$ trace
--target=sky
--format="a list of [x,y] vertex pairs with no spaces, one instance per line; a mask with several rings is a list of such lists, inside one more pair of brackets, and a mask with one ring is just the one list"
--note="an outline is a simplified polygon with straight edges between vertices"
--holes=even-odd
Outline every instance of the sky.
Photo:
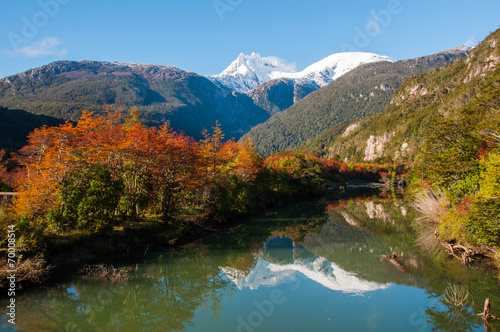
[[370,52],[389,56],[396,60],[412,58],[431,54],[460,45],[474,46],[500,25],[500,0],[306,0],[64,0],[0,0],[0,78],[60,60],[97,60],[170,65],[207,76],[220,73],[242,52],[248,54],[255,52],[263,56],[276,56],[296,65],[298,71],[334,53],[349,51]]

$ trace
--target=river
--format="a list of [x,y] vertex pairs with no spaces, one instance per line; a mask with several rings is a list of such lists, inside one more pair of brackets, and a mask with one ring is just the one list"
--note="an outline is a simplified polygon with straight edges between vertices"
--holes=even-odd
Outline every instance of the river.
[[[6,331],[274,331],[485,331],[484,321],[475,314],[481,312],[485,297],[491,298],[492,314],[500,316],[500,283],[498,270],[477,267],[465,267],[439,250],[432,252],[418,245],[418,235],[413,224],[416,217],[406,199],[388,195],[375,195],[340,199],[324,198],[277,209],[233,225],[213,236],[171,249],[103,262],[126,272],[126,280],[113,282],[92,280],[77,273],[62,273],[54,282],[16,296],[16,326],[9,324],[4,314],[0,327]],[[382,255],[397,253],[397,265]],[[500,325],[494,321],[488,331],[500,331]],[[467,296],[463,306],[454,304]],[[3,299],[0,304],[5,308],[8,300]]]

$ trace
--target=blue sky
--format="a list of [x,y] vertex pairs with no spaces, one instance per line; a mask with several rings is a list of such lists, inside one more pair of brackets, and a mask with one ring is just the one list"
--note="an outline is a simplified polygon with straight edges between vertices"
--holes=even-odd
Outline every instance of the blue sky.
[[255,51],[263,56],[277,56],[295,64],[299,70],[333,53],[354,50],[388,55],[397,60],[426,55],[464,44],[475,45],[500,25],[500,0],[361,0],[357,1],[321,0],[134,0],[107,1],[103,0],[34,0],[12,1],[2,0],[0,6],[0,78],[61,59],[78,60],[101,60],[173,65],[183,69],[206,75],[219,73],[242,52],[249,54]]

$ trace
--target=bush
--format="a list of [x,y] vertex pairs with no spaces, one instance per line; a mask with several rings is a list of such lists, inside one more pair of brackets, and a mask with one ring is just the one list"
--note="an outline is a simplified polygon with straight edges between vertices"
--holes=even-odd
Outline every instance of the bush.
[[[53,267],[47,264],[45,260],[40,253],[37,255],[32,257],[24,258],[19,255],[16,264],[16,280],[21,286],[28,284],[39,284],[44,282],[48,278]],[[5,266],[1,266],[0,273],[0,285],[5,287],[7,282],[7,278],[9,274],[8,270],[12,270],[5,262]]]
[[222,221],[229,220],[236,216],[246,214],[251,204],[250,186],[249,184],[239,180],[236,176],[232,176],[224,183],[219,184],[217,187],[217,196],[214,203],[214,210],[215,218]]
[[471,243],[472,242],[466,228],[467,218],[467,214],[462,213],[456,209],[450,209],[442,218],[441,222],[439,226],[439,237],[444,240],[448,241],[465,242]]
[[470,232],[475,243],[487,245],[498,248],[500,247],[500,155],[491,152],[488,158],[482,162],[484,169],[481,175],[480,187],[480,191],[473,199],[471,208],[466,225],[468,232]]
[[328,171],[324,164],[315,156],[311,154],[301,153],[294,153],[286,152],[266,158],[266,166],[270,169],[276,184],[275,191],[281,192],[285,195],[289,195],[294,198],[299,198],[316,196],[324,192],[326,183],[326,179],[328,175]]
[[83,170],[75,171],[69,174],[62,182],[61,191],[62,215],[67,223],[74,224],[79,228],[91,229],[97,231],[110,227],[116,210],[118,206],[123,189],[123,185],[121,181],[112,179],[110,171],[105,165],[99,164],[92,164],[86,166]]
[[474,244],[481,244],[490,246],[500,248],[500,200],[497,196],[495,198],[478,195],[473,199],[471,210],[467,220],[466,227],[467,231],[471,234]]

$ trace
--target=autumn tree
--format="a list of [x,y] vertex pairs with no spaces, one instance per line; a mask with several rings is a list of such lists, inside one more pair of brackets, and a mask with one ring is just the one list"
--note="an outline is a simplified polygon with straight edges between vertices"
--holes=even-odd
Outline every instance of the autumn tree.
[[205,129],[202,133],[204,138],[201,142],[202,156],[205,161],[205,169],[208,181],[213,181],[216,177],[223,162],[223,156],[220,152],[223,142],[225,136],[222,132],[220,125],[217,121],[215,127],[212,127],[212,133]]
[[256,152],[249,138],[242,143],[237,143],[233,141],[229,141],[221,144],[218,153],[216,166],[217,170],[212,181],[210,188],[212,188],[211,195],[211,214],[217,219],[222,220],[226,220],[238,215],[247,213],[249,208],[252,203],[252,190],[254,183],[262,168],[262,159]]
[[149,139],[150,149],[155,152],[152,156],[152,177],[153,191],[158,198],[160,205],[160,210],[163,218],[167,218],[169,214],[179,207],[179,203],[183,200],[182,196],[188,194],[186,191],[196,186],[197,178],[197,173],[201,167],[199,149],[197,144],[190,138],[182,134],[174,132],[166,123],[158,129]]
[[25,176],[19,179],[15,189],[20,193],[14,203],[16,212],[18,216],[24,215],[30,217],[45,214],[54,205],[59,187],[59,181],[64,177],[68,170],[71,160],[69,152],[71,149],[71,141],[74,135],[74,128],[69,122],[59,127],[44,127],[37,129],[28,136],[28,145],[21,149],[17,157],[17,161],[25,167]]

